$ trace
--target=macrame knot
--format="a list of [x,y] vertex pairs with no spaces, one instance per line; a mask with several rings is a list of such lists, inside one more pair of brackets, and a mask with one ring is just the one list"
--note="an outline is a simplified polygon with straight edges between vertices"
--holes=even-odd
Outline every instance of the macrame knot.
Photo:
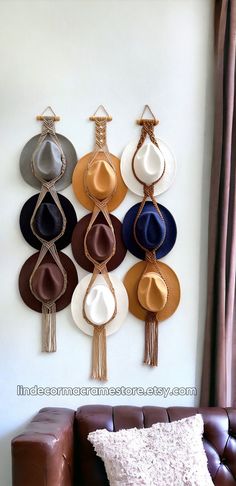
[[155,265],[156,261],[156,257],[155,250],[153,251],[146,250],[145,255],[145,260],[150,263],[154,263]]
[[99,120],[97,117],[95,121],[96,130],[95,132],[96,146],[101,149],[106,145],[106,120],[102,119],[103,120]]
[[144,184],[144,194],[147,198],[148,197],[152,198],[154,195],[154,184],[148,185]]
[[43,244],[44,247],[48,250],[49,250],[53,247],[55,246],[54,240],[49,241],[49,242],[45,240],[44,240],[42,244]]
[[142,127],[141,136],[142,143],[143,143],[147,135],[148,135],[151,141],[156,145],[157,145],[157,143],[154,134],[154,126],[156,125],[155,120],[145,120],[143,123]]
[[53,180],[49,181],[43,181],[42,186],[48,191],[49,191],[54,187],[55,181]]
[[93,197],[92,198],[96,203],[96,205],[99,209],[100,210],[102,211],[105,207],[106,208],[108,201],[108,199],[107,198],[102,200],[99,200]]
[[55,135],[55,124],[53,119],[51,118],[44,118],[42,129],[42,135],[44,136],[48,134],[53,135]]
[[97,261],[95,266],[96,268],[99,272],[99,273],[103,273],[107,271],[106,263],[102,262],[100,263],[98,262]]

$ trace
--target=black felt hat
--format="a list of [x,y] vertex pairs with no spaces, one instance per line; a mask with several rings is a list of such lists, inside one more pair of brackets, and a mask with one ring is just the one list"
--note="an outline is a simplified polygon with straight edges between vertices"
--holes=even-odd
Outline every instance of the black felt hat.
[[[60,234],[62,226],[62,216],[50,193],[47,193],[37,211],[34,220],[34,230],[39,236],[47,241],[50,241]],[[40,250],[42,242],[35,236],[31,228],[30,223],[37,201],[39,194],[36,194],[27,200],[22,209],[20,216],[20,227],[22,234],[27,242],[33,247]],[[60,202],[66,218],[66,226],[64,234],[56,242],[56,246],[59,251],[71,243],[72,233],[77,221],[76,213],[74,208],[70,201],[65,196],[58,194]]]

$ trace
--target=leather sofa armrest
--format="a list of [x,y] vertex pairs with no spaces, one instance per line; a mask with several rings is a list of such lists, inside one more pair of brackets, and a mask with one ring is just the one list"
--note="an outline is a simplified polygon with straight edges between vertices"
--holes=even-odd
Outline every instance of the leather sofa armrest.
[[24,432],[16,437],[12,441],[12,473],[13,477],[12,486],[56,486],[73,486],[73,466],[74,444],[74,411],[66,408],[44,408],[35,416],[26,428]]

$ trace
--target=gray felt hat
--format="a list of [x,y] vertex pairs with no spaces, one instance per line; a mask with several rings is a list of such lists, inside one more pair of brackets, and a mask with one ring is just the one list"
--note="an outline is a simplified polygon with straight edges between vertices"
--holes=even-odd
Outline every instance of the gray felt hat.
[[[51,180],[57,177],[60,173],[62,164],[61,153],[56,143],[48,135],[36,150],[40,135],[36,135],[29,140],[25,145],[20,156],[20,168],[21,174],[25,181],[33,187],[37,189],[41,189],[41,184],[32,171],[32,162],[33,162],[35,174],[45,180]],[[64,189],[71,184],[73,170],[77,162],[77,157],[75,149],[71,142],[67,138],[60,134],[56,134],[60,143],[66,159],[66,168],[64,173],[60,179],[55,183],[56,190],[59,191]]]

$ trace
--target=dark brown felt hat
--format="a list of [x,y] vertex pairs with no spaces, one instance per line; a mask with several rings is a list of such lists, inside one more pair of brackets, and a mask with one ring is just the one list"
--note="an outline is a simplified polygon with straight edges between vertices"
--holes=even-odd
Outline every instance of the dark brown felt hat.
[[[38,209],[35,220],[35,229],[37,234],[46,240],[49,241],[55,237],[61,230],[62,218],[61,214],[50,193],[47,193]],[[30,221],[36,205],[39,194],[35,194],[26,201],[20,213],[20,228],[23,236],[28,243],[33,247],[37,249],[41,249],[41,242],[33,233],[30,225]],[[58,194],[59,199],[66,218],[66,226],[64,234],[56,242],[56,246],[58,250],[61,250],[70,244],[73,230],[77,222],[77,218],[75,210],[72,204],[65,196]]]
[[46,303],[57,300],[63,289],[64,284],[64,280],[63,275],[56,263],[42,263],[37,269],[34,274],[31,281],[31,286],[34,294],[41,302]]
[[[97,261],[102,262],[111,254],[114,242],[114,236],[103,215],[100,212],[87,236],[87,247],[91,256]],[[71,241],[73,255],[78,264],[87,271],[93,272],[94,264],[86,257],[84,249],[84,239],[91,217],[91,213],[82,218],[76,225],[72,237],[72,243]],[[110,215],[112,224],[114,229],[114,233],[116,242],[116,249],[115,253],[107,265],[108,271],[112,271],[120,265],[124,258],[127,251],[122,238],[122,224],[116,216]]]
[[[47,253],[42,262],[35,273],[32,284],[33,285],[33,289],[40,297],[44,296],[55,297],[60,293],[60,289],[62,285],[62,277],[54,267],[55,263],[51,255]],[[42,312],[42,303],[34,297],[30,289],[30,285],[29,281],[37,261],[39,255],[39,251],[27,259],[21,269],[19,277],[19,290],[23,301],[28,307],[40,313]],[[59,252],[59,256],[68,278],[66,291],[56,302],[56,310],[59,311],[67,307],[70,303],[73,292],[78,282],[78,279],[76,269],[72,261],[68,256],[61,252]],[[49,282],[53,284],[53,288],[48,288]],[[48,274],[49,279],[45,278]]]

